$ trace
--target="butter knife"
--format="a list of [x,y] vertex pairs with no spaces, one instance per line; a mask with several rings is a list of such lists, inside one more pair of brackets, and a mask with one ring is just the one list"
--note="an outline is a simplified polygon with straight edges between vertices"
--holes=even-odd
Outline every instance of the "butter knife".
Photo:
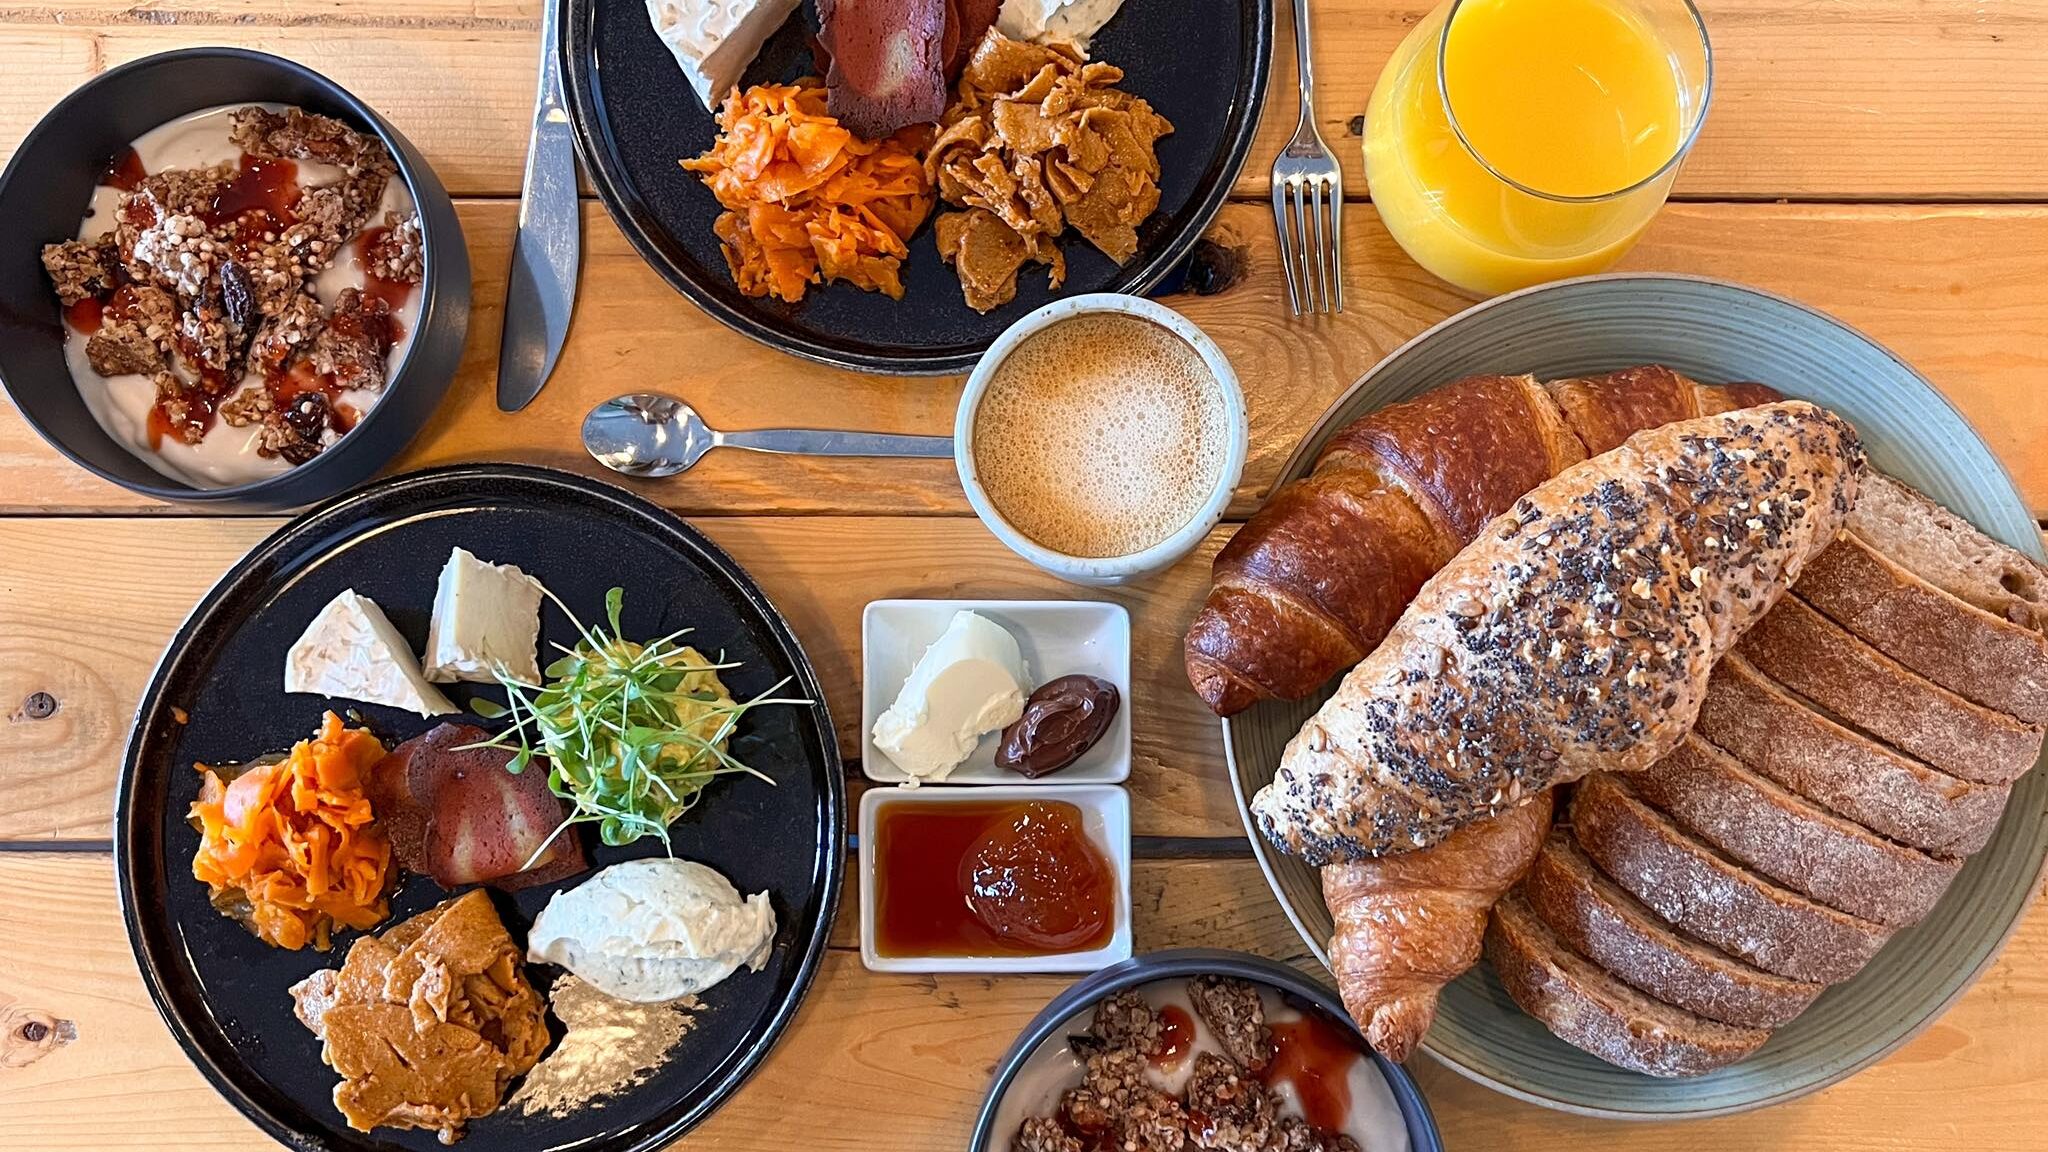
[[561,79],[558,48],[560,11],[567,0],[543,0],[538,88],[522,186],[520,209],[508,276],[498,373],[497,396],[499,409],[510,413],[524,408],[540,393],[559,359],[573,311],[580,260],[580,212],[575,147]]

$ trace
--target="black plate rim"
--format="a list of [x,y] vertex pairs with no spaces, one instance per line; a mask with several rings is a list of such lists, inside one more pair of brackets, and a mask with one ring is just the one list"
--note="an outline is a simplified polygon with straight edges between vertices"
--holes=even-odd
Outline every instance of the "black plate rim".
[[819,912],[790,990],[748,1051],[696,1106],[673,1123],[618,1148],[615,1152],[654,1152],[691,1131],[725,1104],[761,1066],[786,1033],[816,981],[838,913],[844,884],[846,825],[845,770],[825,696],[811,660],[784,617],[749,574],[725,550],[680,517],[632,493],[572,472],[530,465],[497,463],[449,465],[402,474],[347,492],[296,515],[244,554],[202,595],[159,656],[132,720],[117,785],[112,856],[123,927],[151,1003],[183,1052],[219,1094],[259,1128],[288,1147],[325,1151],[326,1143],[296,1131],[258,1104],[201,1046],[169,998],[158,958],[145,944],[137,901],[136,798],[132,790],[146,720],[164,709],[165,671],[209,623],[222,594],[311,524],[404,489],[483,480],[567,488],[581,496],[616,504],[621,510],[671,531],[712,565],[761,613],[773,638],[791,658],[798,685],[814,703],[808,710],[826,759],[824,843],[839,849],[825,852]]
[[[920,376],[957,375],[971,371],[986,349],[986,342],[968,352],[884,353],[835,348],[729,306],[691,271],[668,259],[650,233],[660,227],[632,193],[606,141],[597,99],[599,85],[588,67],[594,51],[588,31],[597,0],[551,0],[559,5],[555,51],[567,98],[567,109],[579,158],[610,218],[647,265],[699,308],[728,327],[763,344],[814,363],[869,373]],[[1099,291],[1144,295],[1169,276],[1206,232],[1233,189],[1259,132],[1271,77],[1275,21],[1274,0],[1238,0],[1252,10],[1247,99],[1238,118],[1216,177],[1194,197],[1186,224],[1148,262],[1126,271]]]

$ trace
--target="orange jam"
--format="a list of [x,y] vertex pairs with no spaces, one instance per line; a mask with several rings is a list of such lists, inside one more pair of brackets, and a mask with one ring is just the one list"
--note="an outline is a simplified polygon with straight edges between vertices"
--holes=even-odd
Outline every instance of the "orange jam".
[[1063,801],[896,802],[876,813],[876,948],[886,956],[1019,956],[1089,951],[1106,946],[1114,932],[1115,880],[1113,868],[1086,834],[1081,809]]

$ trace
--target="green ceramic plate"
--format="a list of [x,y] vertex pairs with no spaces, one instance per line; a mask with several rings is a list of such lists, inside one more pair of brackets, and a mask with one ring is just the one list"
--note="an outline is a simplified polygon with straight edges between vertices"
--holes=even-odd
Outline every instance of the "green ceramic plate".
[[[1660,362],[1703,382],[1759,381],[1840,412],[1860,430],[1874,465],[1905,480],[1998,538],[2037,558],[2042,552],[2038,531],[2006,472],[1975,432],[1927,381],[1885,348],[1827,315],[1767,293],[1724,282],[1668,275],[1614,275],[1561,282],[1494,299],[1437,325],[1387,357],[1332,406],[1282,471],[1282,481],[1304,474],[1329,434],[1366,412],[1475,373],[1532,373],[1547,379]],[[2018,782],[1996,837],[1966,866],[1929,919],[1897,935],[1857,978],[1828,992],[1746,1061],[1703,1077],[1668,1082],[1616,1069],[1564,1043],[1519,1010],[1484,965],[1448,987],[1425,1050],[1459,1072],[1518,1098],[1574,1112],[1629,1119],[1660,1119],[1733,1113],[1785,1101],[1830,1085],[1877,1061],[1926,1027],[1981,974],[2016,925],[2048,857],[2048,773],[2037,769]],[[1223,724],[1239,807],[1272,777],[1285,743],[1322,700],[1266,702]],[[1250,834],[1270,884],[1308,945],[1324,963],[1332,925],[1313,869],[1269,849],[1255,830]]]

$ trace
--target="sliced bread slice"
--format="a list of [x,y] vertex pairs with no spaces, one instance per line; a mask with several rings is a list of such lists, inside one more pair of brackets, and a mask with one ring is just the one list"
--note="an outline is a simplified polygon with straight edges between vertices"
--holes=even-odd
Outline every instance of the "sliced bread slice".
[[1828,710],[1832,717],[1873,735],[1945,772],[1981,783],[2008,784],[2032,767],[2041,753],[2043,730],[1970,702],[1920,676],[1861,641],[1796,597],[1786,597],[1743,637],[1736,650],[1767,675]]
[[1888,558],[1864,538],[1848,532],[1810,563],[1793,590],[1796,595],[1850,632],[1913,671],[1967,699],[2037,726],[2048,722],[2048,635],[1972,605]]
[[1511,894],[1495,905],[1485,940],[1485,954],[1507,991],[1523,1009],[1563,1040],[1611,1064],[1651,1076],[1668,1078],[1699,1075],[1742,1059],[1759,1048],[1770,1037],[1767,1029],[1731,1027],[1648,997],[1573,952],[1543,924],[1521,897]]
[[1760,873],[1832,907],[1895,928],[1915,924],[1929,913],[1960,869],[1960,859],[1940,859],[1894,843],[1775,784],[1694,733],[1665,759],[1630,777],[1629,783],[1639,796],[1683,828]]
[[1867,469],[1860,480],[1857,500],[1847,526],[1889,558],[1950,594],[2021,626],[2048,633],[2048,568],[1984,534],[1975,526],[1896,479]]
[[1598,774],[1580,781],[1570,809],[1575,841],[1604,873],[1680,931],[1741,957],[1765,970],[1798,980],[1823,984],[1840,983],[1860,970],[1891,935],[1891,929],[1826,906],[1767,879],[1683,831],[1640,798],[1619,774]]
[[1739,654],[1730,654],[1716,665],[1695,731],[1778,784],[1896,841],[1940,856],[1963,857],[1980,850],[1995,832],[2009,794],[2009,786],[1974,783],[1945,773],[1839,724],[1765,675]]
[[1742,1027],[1775,1028],[1795,1018],[1820,994],[1824,985],[1785,978],[1765,971],[1710,946],[1682,937],[1651,911],[1606,877],[1574,843],[1568,830],[1556,829],[1551,835],[1517,891],[1549,929],[1579,954],[1637,989],[1664,1002],[1714,1020]]

